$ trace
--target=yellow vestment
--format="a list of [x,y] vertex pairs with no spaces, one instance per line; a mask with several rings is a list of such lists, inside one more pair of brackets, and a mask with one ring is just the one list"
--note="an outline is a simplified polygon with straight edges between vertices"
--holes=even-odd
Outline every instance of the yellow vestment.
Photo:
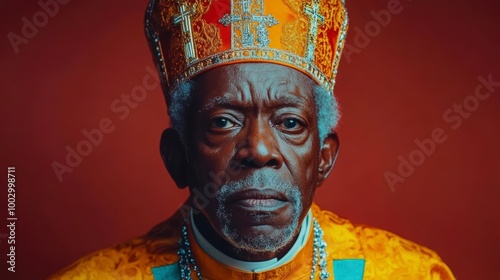
[[[341,276],[334,270],[340,268],[335,263],[349,262],[358,260],[362,262],[360,277],[365,280],[407,280],[416,279],[442,280],[455,279],[450,270],[435,252],[386,231],[365,226],[356,226],[328,211],[321,210],[317,205],[312,205],[312,213],[324,232],[324,239],[327,244],[327,261],[330,272],[330,279],[340,280],[347,279],[362,279],[345,276],[347,269]],[[160,280],[153,276],[153,269],[172,266],[178,262],[179,241],[184,221],[179,210],[174,216],[154,228],[144,236],[92,254],[79,260],[50,278],[52,280],[102,280],[129,279]],[[204,279],[236,279],[240,280],[275,279],[309,279],[312,265],[311,261],[313,253],[313,238],[311,233],[307,243],[293,260],[275,269],[259,273],[251,273],[237,270],[219,263],[200,248],[190,230],[189,238],[196,263]],[[192,279],[198,279],[193,271]],[[317,271],[314,279],[320,279]],[[172,279],[165,275],[164,279]]]

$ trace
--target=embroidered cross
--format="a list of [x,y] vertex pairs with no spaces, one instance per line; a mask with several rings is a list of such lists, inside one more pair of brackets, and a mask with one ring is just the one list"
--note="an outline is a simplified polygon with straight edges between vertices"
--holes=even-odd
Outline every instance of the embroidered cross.
[[[232,1],[231,7],[232,15],[226,14],[218,21],[225,26],[233,24],[233,41],[235,41],[235,34],[234,29],[241,29],[239,26],[234,26],[234,23],[238,22],[242,25],[241,36],[241,43],[243,47],[250,47],[254,46],[254,35],[252,31],[253,23],[257,23],[255,30],[257,37],[257,47],[266,47],[269,45],[270,41],[268,37],[268,32],[267,27],[271,27],[279,23],[271,14],[267,15],[263,15],[264,6],[263,1],[257,1],[257,13],[253,14],[251,10],[252,0],[241,0],[239,1]],[[238,2],[241,13],[239,14],[234,14],[234,2]]]
[[197,57],[193,38],[193,34],[191,26],[191,16],[196,15],[196,5],[192,6],[193,7],[188,8],[185,3],[179,4],[179,14],[173,16],[173,20],[175,25],[181,23],[182,29],[182,37],[184,45],[185,51],[186,62],[188,63],[192,61],[197,59]]
[[305,5],[304,14],[308,17],[309,21],[309,25],[307,37],[307,42],[305,58],[310,61],[314,61],[314,52],[316,47],[317,35],[318,26],[324,24],[325,19],[324,16],[319,13],[320,6],[317,0],[314,0],[311,5]]

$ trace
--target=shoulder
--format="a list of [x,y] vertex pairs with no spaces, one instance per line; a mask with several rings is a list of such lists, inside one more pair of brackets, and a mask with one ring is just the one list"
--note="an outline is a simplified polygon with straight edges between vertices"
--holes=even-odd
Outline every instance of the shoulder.
[[48,279],[53,280],[86,279],[90,280],[97,279],[101,280],[122,279],[153,279],[151,269],[153,267],[171,264],[177,261],[178,242],[182,225],[182,219],[179,219],[179,212],[172,217],[153,228],[150,232],[143,236],[93,253],[80,259]]
[[440,279],[444,280],[451,279],[455,279],[447,266],[435,252],[427,248],[387,231],[367,226],[357,226],[355,231],[367,261],[366,272],[369,275],[387,275],[388,279]]
[[[365,279],[455,279],[447,266],[435,252],[427,248],[387,231],[367,226],[353,224],[348,220],[342,218],[328,211],[322,210],[317,206],[313,205],[313,212],[318,221],[325,232],[325,240],[329,246],[338,242],[343,242],[347,244],[339,245],[332,245],[338,249],[340,248],[343,253],[339,254],[334,252],[336,258],[364,258],[366,262],[365,267]],[[337,237],[329,237],[330,234]],[[335,236],[340,234],[342,237]]]

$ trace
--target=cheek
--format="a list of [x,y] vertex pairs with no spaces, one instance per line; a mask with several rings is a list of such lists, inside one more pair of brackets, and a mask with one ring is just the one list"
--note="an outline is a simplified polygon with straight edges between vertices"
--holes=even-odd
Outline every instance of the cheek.
[[226,167],[230,161],[227,155],[228,149],[224,147],[215,148],[207,146],[201,143],[197,143],[191,153],[190,160],[191,173],[190,171],[189,177],[190,189],[193,201],[197,207],[208,219],[212,223],[216,223],[217,200],[217,194],[221,186],[225,181]]
[[312,204],[318,183],[318,167],[319,165],[317,156],[312,156],[311,157],[312,153],[303,155],[304,165],[305,163],[305,168],[298,171],[301,173],[302,179],[301,189],[303,206],[307,209]]
[[288,163],[288,168],[290,168],[290,172],[296,182],[303,190],[303,192],[310,193],[306,190],[315,188],[317,183],[318,167],[319,166],[318,147],[311,137],[302,145],[298,146],[287,144],[284,145],[283,153],[287,159]]
[[229,144],[218,147],[209,146],[200,141],[195,147],[190,157],[190,165],[193,169],[196,185],[211,183],[216,183],[219,187],[224,180],[218,177],[225,178],[229,168],[232,166],[232,159],[234,152],[234,147]]

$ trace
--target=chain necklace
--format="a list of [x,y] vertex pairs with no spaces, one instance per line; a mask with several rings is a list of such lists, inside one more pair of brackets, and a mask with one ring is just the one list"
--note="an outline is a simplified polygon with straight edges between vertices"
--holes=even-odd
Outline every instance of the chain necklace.
[[[313,233],[314,235],[312,261],[312,266],[310,280],[314,280],[318,265],[320,269],[320,273],[319,275],[321,280],[326,280],[331,275],[327,270],[327,263],[326,259],[327,255],[326,250],[327,245],[323,238],[324,233],[316,219],[313,220],[314,226]],[[190,266],[192,266],[195,273],[199,280],[204,280],[204,279],[196,264],[188,238],[187,226],[185,224],[182,229],[182,236],[179,241],[180,247],[177,253],[179,257],[179,263],[181,279],[188,280],[193,280],[191,277],[191,270]]]

